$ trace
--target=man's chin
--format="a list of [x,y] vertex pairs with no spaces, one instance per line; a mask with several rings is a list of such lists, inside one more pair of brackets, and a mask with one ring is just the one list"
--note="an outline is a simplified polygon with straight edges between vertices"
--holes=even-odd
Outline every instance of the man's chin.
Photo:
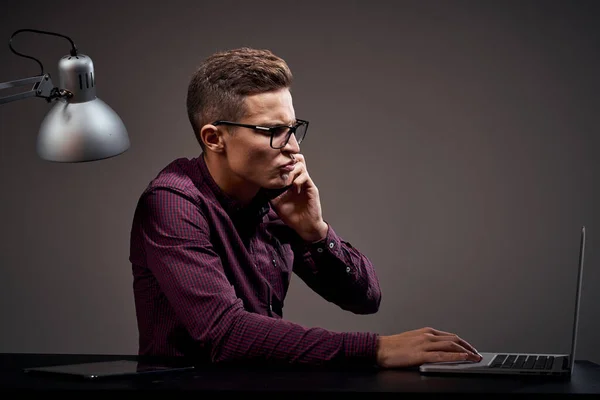
[[289,174],[284,174],[277,178],[270,181],[263,186],[266,189],[280,189],[285,187],[288,186]]

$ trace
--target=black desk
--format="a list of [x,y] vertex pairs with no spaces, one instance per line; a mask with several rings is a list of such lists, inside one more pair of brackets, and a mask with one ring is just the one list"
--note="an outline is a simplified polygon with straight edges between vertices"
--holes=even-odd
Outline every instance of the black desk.
[[23,368],[28,367],[122,359],[136,360],[136,356],[19,354],[0,354],[0,391],[31,391],[74,390],[107,391],[136,391],[226,391],[249,392],[361,392],[365,393],[388,392],[419,394],[487,393],[492,394],[517,393],[578,394],[600,394],[600,365],[586,361],[576,361],[573,375],[570,380],[554,381],[547,378],[521,377],[516,378],[502,377],[437,376],[421,375],[417,370],[380,370],[365,368],[278,368],[268,367],[254,368],[201,366],[192,371],[178,372],[172,375],[158,375],[142,377],[115,378],[99,381],[87,381],[45,376],[32,376],[24,373]]

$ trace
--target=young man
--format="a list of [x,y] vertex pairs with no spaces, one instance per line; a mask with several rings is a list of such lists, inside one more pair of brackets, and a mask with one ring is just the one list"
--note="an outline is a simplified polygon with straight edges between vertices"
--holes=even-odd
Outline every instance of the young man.
[[210,362],[274,362],[311,365],[345,363],[398,367],[411,366],[433,361],[480,360],[474,348],[453,334],[428,328],[387,336],[371,332],[333,332],[319,327],[306,327],[283,319],[283,306],[290,279],[295,274],[326,300],[356,314],[376,313],[382,298],[377,275],[368,258],[341,238],[323,218],[317,187],[311,178],[299,146],[306,135],[309,123],[296,117],[291,94],[292,75],[284,60],[266,50],[241,48],[214,54],[205,60],[190,81],[187,102],[189,119],[202,151],[196,159],[179,158],[166,166],[150,183],[141,196],[135,212],[131,234],[131,255],[140,355],[183,355]]

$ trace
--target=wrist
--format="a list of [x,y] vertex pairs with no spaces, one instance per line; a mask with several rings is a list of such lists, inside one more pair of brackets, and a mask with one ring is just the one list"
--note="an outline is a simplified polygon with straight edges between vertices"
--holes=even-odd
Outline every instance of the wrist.
[[303,239],[308,242],[313,243],[320,241],[326,238],[328,233],[329,228],[326,222],[322,221],[320,223],[316,224],[314,228],[308,233],[302,235]]
[[384,367],[384,369],[386,365],[385,354],[385,337],[381,336],[378,336],[377,340],[376,349],[376,364],[380,367]]

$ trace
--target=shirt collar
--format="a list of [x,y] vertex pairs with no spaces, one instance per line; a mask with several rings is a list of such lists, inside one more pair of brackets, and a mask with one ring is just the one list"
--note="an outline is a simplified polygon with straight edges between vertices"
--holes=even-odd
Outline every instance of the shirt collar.
[[252,219],[256,218],[261,220],[269,212],[270,208],[269,200],[271,200],[265,191],[261,190],[257,194],[248,205],[244,206],[241,202],[231,197],[220,188],[210,173],[206,164],[204,153],[197,158],[199,169],[204,181],[214,194],[219,202],[232,219]]

